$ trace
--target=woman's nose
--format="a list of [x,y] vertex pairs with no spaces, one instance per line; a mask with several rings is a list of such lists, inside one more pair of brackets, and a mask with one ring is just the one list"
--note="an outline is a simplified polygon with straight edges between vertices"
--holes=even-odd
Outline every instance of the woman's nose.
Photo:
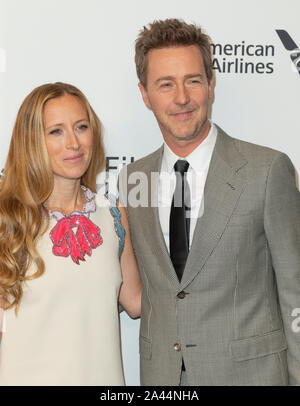
[[74,130],[69,130],[67,133],[66,139],[66,143],[65,145],[67,149],[74,149],[76,150],[80,148],[80,144],[78,140],[78,138]]

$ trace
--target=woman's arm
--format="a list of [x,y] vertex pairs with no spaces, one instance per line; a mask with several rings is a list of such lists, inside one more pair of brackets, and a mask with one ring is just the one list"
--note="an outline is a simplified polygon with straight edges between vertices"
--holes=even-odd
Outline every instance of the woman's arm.
[[136,260],[131,242],[129,226],[127,218],[126,210],[118,202],[118,207],[120,211],[121,215],[121,223],[125,230],[125,242],[123,252],[121,256],[120,263],[122,272],[122,276],[123,282],[120,289],[119,297],[119,301],[131,318],[135,318],[139,317],[141,312],[141,302],[142,284],[139,272],[138,265]]

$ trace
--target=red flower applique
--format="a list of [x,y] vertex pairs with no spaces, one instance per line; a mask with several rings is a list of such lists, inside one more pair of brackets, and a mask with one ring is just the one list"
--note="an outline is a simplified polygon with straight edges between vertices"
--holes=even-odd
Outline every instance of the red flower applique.
[[95,224],[82,214],[72,214],[72,215],[61,218],[50,232],[50,237],[53,243],[52,251],[54,255],[59,256],[67,257],[70,255],[74,262],[79,265],[79,261],[85,261],[84,256],[87,255],[91,256],[92,250],[102,244],[103,240],[100,234],[100,229]]

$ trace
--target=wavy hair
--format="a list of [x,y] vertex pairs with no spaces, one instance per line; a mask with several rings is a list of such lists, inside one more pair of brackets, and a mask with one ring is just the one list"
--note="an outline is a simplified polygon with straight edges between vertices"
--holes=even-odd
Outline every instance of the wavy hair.
[[[37,250],[37,242],[40,236],[46,231],[49,219],[48,214],[43,207],[43,203],[48,199],[53,189],[53,176],[45,141],[43,118],[43,110],[47,101],[68,94],[79,98],[86,109],[93,136],[93,147],[91,160],[88,168],[80,180],[83,185],[96,192],[96,175],[105,167],[105,157],[101,131],[101,124],[97,116],[86,98],[80,90],[69,84],[58,82],[53,84],[45,84],[36,88],[26,97],[19,110],[14,127],[3,175],[0,181],[0,297],[6,309],[14,307],[17,315],[23,292],[23,283],[27,280],[34,279],[42,275],[45,270],[44,262]],[[31,275],[26,274],[32,262],[36,267],[36,271]]]
[[212,80],[213,72],[211,46],[211,39],[204,33],[200,27],[193,24],[188,24],[180,19],[167,19],[165,20],[155,20],[150,24],[142,29],[139,34],[135,44],[135,60],[137,75],[144,88],[147,88],[148,55],[151,50],[155,49],[159,49],[167,47],[197,45],[201,52],[208,81]]

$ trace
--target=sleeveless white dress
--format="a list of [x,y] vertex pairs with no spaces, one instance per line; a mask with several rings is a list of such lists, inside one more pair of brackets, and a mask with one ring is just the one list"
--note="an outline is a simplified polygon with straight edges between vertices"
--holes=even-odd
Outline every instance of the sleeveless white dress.
[[[49,229],[41,238],[38,244],[38,250],[46,265],[45,273],[40,277],[26,282],[17,318],[13,309],[5,311],[5,327],[0,346],[0,385],[106,385],[111,386],[124,384],[120,339],[118,300],[119,289],[122,281],[119,260],[120,251],[124,242],[117,209],[111,207],[110,202],[103,196],[98,194],[96,199],[90,190],[84,189],[88,201],[83,212],[76,212],[71,215],[76,224],[70,222],[70,218],[58,212],[52,212]],[[28,273],[33,273],[36,269],[31,267]],[[95,230],[99,231],[96,237]]]

